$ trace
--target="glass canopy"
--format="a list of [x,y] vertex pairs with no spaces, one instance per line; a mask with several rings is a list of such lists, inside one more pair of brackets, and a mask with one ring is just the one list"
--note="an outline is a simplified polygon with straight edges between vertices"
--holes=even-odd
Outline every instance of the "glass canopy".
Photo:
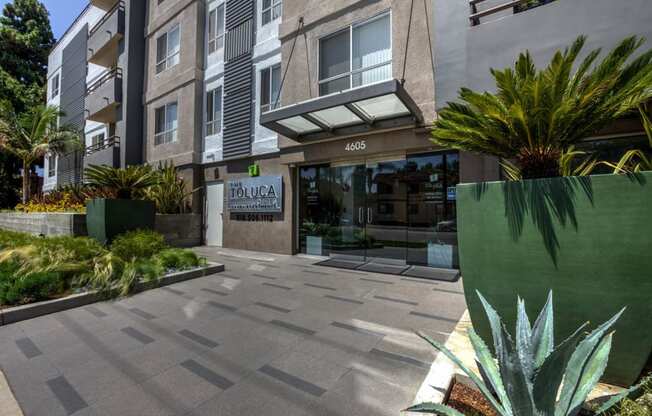
[[333,94],[266,112],[261,115],[261,125],[283,135],[300,141],[369,132],[375,130],[406,125],[413,125],[423,121],[419,108],[397,80],[387,81]]

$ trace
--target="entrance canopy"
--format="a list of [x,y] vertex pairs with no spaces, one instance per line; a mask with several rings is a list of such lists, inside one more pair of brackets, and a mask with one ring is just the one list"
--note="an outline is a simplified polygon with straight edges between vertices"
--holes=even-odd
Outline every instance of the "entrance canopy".
[[367,133],[383,129],[414,125],[423,121],[420,110],[401,84],[396,79],[382,82],[317,98],[263,113],[260,121],[261,125],[282,135],[303,142],[327,138]]

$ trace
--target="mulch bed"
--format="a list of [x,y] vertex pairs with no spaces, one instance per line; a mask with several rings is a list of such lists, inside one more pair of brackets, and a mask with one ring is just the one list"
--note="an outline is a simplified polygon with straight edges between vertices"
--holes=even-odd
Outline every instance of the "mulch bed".
[[447,405],[459,411],[467,416],[497,416],[496,413],[480,392],[459,382],[455,382],[452,389],[448,400]]

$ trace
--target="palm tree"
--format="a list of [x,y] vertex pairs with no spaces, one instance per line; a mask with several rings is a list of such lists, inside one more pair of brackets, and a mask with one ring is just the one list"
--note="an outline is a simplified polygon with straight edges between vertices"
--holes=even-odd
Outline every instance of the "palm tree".
[[510,175],[526,179],[561,176],[569,170],[561,168],[575,153],[573,146],[622,117],[630,114],[652,97],[652,49],[633,58],[645,40],[635,37],[626,38],[599,62],[600,49],[590,51],[577,66],[576,61],[587,40],[581,35],[570,47],[556,53],[547,67],[542,70],[537,69],[529,52],[521,53],[513,69],[491,70],[497,86],[497,93],[479,93],[463,87],[460,92],[461,103],[451,103],[441,111],[432,132],[433,142],[447,147],[496,156],[502,159]]
[[115,168],[111,166],[101,165],[91,165],[85,169],[85,177],[89,185],[115,192],[118,199],[133,199],[140,196],[149,188],[158,184],[160,180],[158,174],[148,165],[134,165],[123,168]]
[[0,150],[13,154],[22,161],[23,172],[22,191],[22,203],[27,203],[30,197],[30,174],[32,165],[48,154],[55,154],[60,155],[82,147],[80,132],[68,126],[58,127],[58,118],[63,115],[56,106],[39,106],[19,115],[11,110],[3,109],[0,119]]

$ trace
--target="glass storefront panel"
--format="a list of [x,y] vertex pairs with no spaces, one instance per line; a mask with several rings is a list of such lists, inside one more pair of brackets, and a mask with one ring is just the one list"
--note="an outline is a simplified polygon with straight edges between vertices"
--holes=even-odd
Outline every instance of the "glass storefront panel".
[[299,171],[299,241],[301,252],[308,254],[339,257],[355,260],[393,263],[448,268],[458,268],[456,216],[456,196],[455,187],[459,181],[459,159],[456,152],[410,155],[404,160],[369,162],[365,165],[330,166],[326,165],[301,167]]

